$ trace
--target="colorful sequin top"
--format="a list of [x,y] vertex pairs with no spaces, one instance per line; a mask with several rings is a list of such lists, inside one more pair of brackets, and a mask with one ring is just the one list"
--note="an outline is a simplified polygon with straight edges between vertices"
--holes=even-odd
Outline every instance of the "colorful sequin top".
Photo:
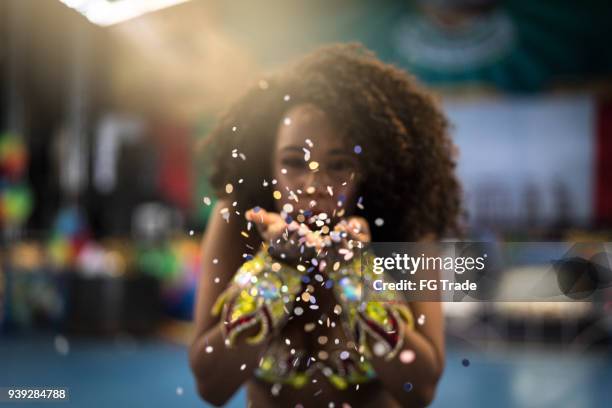
[[[258,378],[273,383],[286,384],[298,388],[303,387],[318,370],[338,389],[346,389],[349,385],[367,382],[375,378],[376,374],[370,361],[373,352],[370,348],[370,343],[375,344],[375,354],[391,360],[403,348],[404,330],[414,329],[413,315],[405,300],[396,292],[371,291],[373,279],[381,277],[373,274],[371,266],[371,256],[363,254],[328,274],[328,281],[342,311],[340,315],[344,332],[354,346],[333,352],[323,361],[310,355],[304,350],[294,349],[290,351],[279,342],[270,342],[255,373]],[[265,341],[269,333],[282,327],[293,312],[295,301],[303,291],[302,282],[305,275],[313,272],[314,268],[300,270],[274,261],[263,249],[252,260],[246,261],[238,271],[229,287],[221,294],[212,312],[217,316],[223,310],[222,318],[227,344],[231,346],[239,332],[259,322],[261,326],[259,333],[246,341],[253,343]]]

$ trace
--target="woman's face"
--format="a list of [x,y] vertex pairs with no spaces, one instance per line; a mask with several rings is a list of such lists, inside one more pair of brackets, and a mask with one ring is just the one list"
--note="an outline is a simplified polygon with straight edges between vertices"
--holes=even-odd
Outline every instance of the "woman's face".
[[360,175],[354,146],[349,145],[333,126],[323,111],[313,105],[302,104],[294,107],[288,111],[279,125],[273,159],[273,173],[277,183],[273,188],[281,193],[281,199],[275,200],[277,211],[293,207],[293,212],[289,213],[294,219],[303,211],[309,210],[314,214],[325,213],[331,218],[341,215],[346,216],[352,212],[355,204]]

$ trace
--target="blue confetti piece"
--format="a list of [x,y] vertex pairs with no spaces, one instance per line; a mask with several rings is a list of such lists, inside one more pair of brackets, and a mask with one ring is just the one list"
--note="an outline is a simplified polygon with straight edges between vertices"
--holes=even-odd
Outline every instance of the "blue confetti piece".
[[333,286],[333,282],[334,284],[333,280],[330,279],[326,281],[325,286],[327,289],[331,289]]
[[462,365],[465,367],[468,367],[470,365],[470,361],[466,358],[465,357],[462,361]]
[[354,152],[357,154],[361,154],[362,150],[361,146],[359,145],[355,145],[354,148]]
[[408,382],[406,382],[403,386],[404,391],[406,392],[410,392],[413,388],[413,387],[412,383]]
[[257,213],[262,209],[258,206],[255,206],[253,209],[254,212]]
[[308,284],[310,282],[310,278],[308,276],[304,275],[303,275],[301,279],[304,283]]

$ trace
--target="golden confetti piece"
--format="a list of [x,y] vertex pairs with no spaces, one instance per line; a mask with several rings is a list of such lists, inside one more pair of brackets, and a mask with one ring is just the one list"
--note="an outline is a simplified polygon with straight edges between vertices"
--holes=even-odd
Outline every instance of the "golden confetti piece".
[[289,338],[285,338],[285,343],[286,345],[290,345],[291,343],[290,339]]
[[319,167],[319,163],[315,161],[311,161],[309,164],[310,171],[311,170],[315,170]]
[[321,349],[318,353],[318,358],[321,360],[327,360],[329,355],[328,354],[326,351],[322,350]]
[[272,263],[271,267],[274,272],[276,272],[280,271],[281,268],[281,264],[277,262],[273,262],[275,263]]
[[307,188],[306,191],[307,194],[314,194],[315,192],[315,187],[311,186]]
[[342,312],[342,308],[341,306],[337,304],[334,308],[334,312],[336,315],[340,315]]
[[304,272],[306,269],[306,267],[300,264],[295,267],[299,270],[297,271]]
[[337,261],[333,264],[333,270],[336,271],[340,268],[340,263],[341,262]]
[[309,302],[311,295],[306,291],[302,293],[301,297],[304,302]]
[[299,214],[296,218],[299,223],[303,223],[305,222],[305,218],[303,214]]
[[276,190],[273,192],[273,196],[276,200],[280,200],[282,197],[282,195],[280,191]]
[[330,228],[326,225],[322,227],[321,232],[324,234],[329,234],[330,229],[328,229]]
[[320,345],[325,345],[328,341],[328,340],[327,336],[319,336],[317,340]]
[[227,194],[231,194],[233,191],[233,185],[230,183],[228,183],[227,185],[226,183],[225,190]]
[[243,231],[241,231],[241,235],[247,238],[249,237],[249,234],[247,232]]
[[304,331],[306,332],[310,332],[314,330],[316,326],[314,323],[308,323],[304,325]]

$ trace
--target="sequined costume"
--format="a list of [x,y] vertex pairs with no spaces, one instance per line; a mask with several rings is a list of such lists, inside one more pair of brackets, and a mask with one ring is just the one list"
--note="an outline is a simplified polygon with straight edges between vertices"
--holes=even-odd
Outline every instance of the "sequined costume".
[[[270,344],[265,352],[255,373],[258,378],[273,383],[287,384],[299,389],[306,384],[316,370],[320,370],[335,388],[344,389],[351,384],[360,384],[374,379],[376,375],[369,359],[374,355],[388,359],[394,358],[403,346],[404,330],[414,329],[413,316],[405,300],[396,292],[383,292],[370,290],[373,279],[381,277],[373,274],[371,266],[371,256],[363,253],[329,274],[335,297],[341,306],[343,327],[348,338],[354,339],[354,349],[345,350],[343,356],[335,352],[324,362],[300,350],[288,350],[278,344]],[[222,311],[222,319],[228,344],[233,344],[238,333],[258,322],[262,323],[261,331],[254,337],[246,340],[252,344],[264,341],[268,333],[283,324],[293,309],[293,305],[301,290],[301,276],[305,273],[272,260],[265,250],[261,250],[252,260],[246,262],[238,271],[229,288],[221,294],[212,311],[217,315]],[[374,344],[375,350],[370,350],[370,344]]]

